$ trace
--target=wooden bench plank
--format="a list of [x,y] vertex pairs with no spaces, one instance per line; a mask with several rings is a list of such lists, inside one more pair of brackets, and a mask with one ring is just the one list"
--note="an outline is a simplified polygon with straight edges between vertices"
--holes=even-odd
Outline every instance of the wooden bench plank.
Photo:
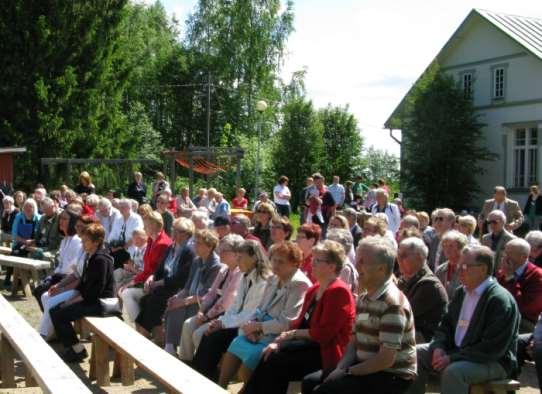
[[0,246],[0,254],[5,255],[10,255],[12,251],[13,250],[9,247],[4,246]]
[[[21,358],[34,379],[45,393],[64,393],[68,394],[77,393],[90,393],[90,391],[68,366],[64,362],[58,355],[41,337],[16,311],[3,296],[0,296],[0,330],[2,334],[2,339],[7,340],[14,350]],[[3,358],[5,352],[1,351],[0,358]]]
[[51,263],[47,261],[31,259],[17,256],[5,255],[0,255],[0,265],[13,267],[14,268],[20,268],[26,270],[47,270],[51,268]]
[[506,379],[502,380],[497,380],[485,382],[479,384],[471,385],[470,390],[470,394],[484,394],[488,393],[501,394],[505,394],[508,392],[514,392],[520,389],[520,382],[513,380]]
[[38,260],[16,256],[4,255],[0,255],[0,265],[13,267],[12,288],[12,295],[15,296],[19,289],[19,282],[24,293],[28,297],[32,297],[32,292],[30,286],[31,280],[37,283],[38,277],[39,277],[38,272],[44,270],[49,270],[51,267],[51,263],[47,261]]
[[[119,319],[115,317],[85,317],[84,321],[88,326],[90,331],[104,340],[114,350],[132,359],[135,363],[154,377],[171,392],[185,394],[226,394],[227,392],[210,380],[195,371],[135,331]],[[98,364],[96,364],[95,371],[97,372]]]

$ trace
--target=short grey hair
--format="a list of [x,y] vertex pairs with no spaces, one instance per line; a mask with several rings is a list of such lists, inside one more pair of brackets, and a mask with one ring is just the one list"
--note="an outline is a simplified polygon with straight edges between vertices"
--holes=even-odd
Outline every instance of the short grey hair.
[[407,227],[415,227],[416,229],[420,229],[420,222],[418,218],[416,216],[412,215],[406,215],[402,220],[402,224],[403,222],[406,226]]
[[333,228],[328,230],[327,234],[326,239],[331,240],[337,242],[342,245],[346,254],[348,254],[353,244],[353,238],[351,233],[349,230],[340,228]]
[[218,253],[225,251],[238,251],[243,243],[245,242],[244,238],[237,234],[228,234],[221,239],[219,243],[218,249]]
[[10,203],[13,205],[14,205],[14,201],[13,197],[9,196],[5,196],[2,200],[3,203],[9,202]]
[[91,206],[97,206],[99,203],[100,198],[95,194],[89,194],[86,198],[86,203]]
[[506,223],[506,215],[500,210],[494,210],[489,213],[488,218],[491,216],[496,216],[500,218],[503,223]]
[[389,276],[392,275],[397,255],[396,249],[389,240],[383,237],[375,236],[370,236],[361,240],[358,246],[358,253],[364,250],[369,250],[376,263],[379,264],[384,265]]
[[511,247],[521,252],[523,255],[528,256],[530,255],[531,247],[531,245],[525,240],[521,238],[516,238],[507,242],[505,246],[507,247]]
[[449,241],[458,243],[459,249],[461,249],[466,246],[469,242],[467,237],[462,233],[456,230],[451,230],[446,232],[442,238],[441,242]]
[[190,219],[182,217],[179,217],[174,220],[172,225],[173,229],[189,234],[191,236],[193,236],[195,229],[193,222]]
[[389,225],[389,221],[388,217],[385,213],[381,212],[379,212],[374,215],[377,219],[382,221],[387,225]]
[[388,193],[385,189],[381,188],[379,188],[375,190],[375,196],[386,196],[384,197],[389,198],[389,194]]
[[110,209],[112,206],[111,201],[108,199],[104,197],[101,197],[99,200],[98,206],[101,208]]
[[407,249],[412,253],[414,253],[426,260],[428,255],[428,248],[422,239],[415,237],[404,238],[400,243],[400,247],[403,247]]
[[192,211],[192,213],[191,217],[194,221],[194,219],[199,220],[204,220],[208,219],[208,215],[207,212],[203,211],[198,209],[199,210]]
[[351,208],[347,208],[343,210],[343,214],[347,217],[357,218],[357,211],[355,209]]
[[23,205],[23,209],[25,205],[30,205],[32,206],[34,211],[33,213],[36,214],[38,213],[38,208],[36,200],[32,198],[27,198],[24,203]]
[[132,209],[132,201],[130,199],[124,198],[122,199],[120,199],[118,203],[119,207],[127,207],[131,209]]
[[536,248],[542,247],[542,231],[537,230],[533,230],[533,231],[528,232],[526,236],[525,235],[525,240],[530,244],[531,248],[537,247]]
[[45,197],[41,202],[42,206],[51,207],[53,207],[55,202],[54,201],[54,200],[49,197]]
[[488,277],[489,276],[493,275],[494,260],[495,256],[493,251],[489,247],[480,245],[468,245],[462,249],[462,255],[470,253],[474,254],[474,260],[478,263],[486,265]]

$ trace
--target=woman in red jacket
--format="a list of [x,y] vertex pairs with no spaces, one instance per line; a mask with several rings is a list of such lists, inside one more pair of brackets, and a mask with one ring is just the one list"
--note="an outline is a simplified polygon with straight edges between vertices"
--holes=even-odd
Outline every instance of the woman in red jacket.
[[348,286],[337,277],[341,271],[345,257],[344,250],[337,242],[327,240],[314,246],[313,275],[318,282],[307,291],[300,316],[291,324],[291,330],[284,332],[263,350],[263,358],[251,377],[246,387],[245,394],[274,394],[287,393],[289,381],[301,380],[305,375],[321,369],[328,372],[336,367],[350,338],[355,315],[355,302]]

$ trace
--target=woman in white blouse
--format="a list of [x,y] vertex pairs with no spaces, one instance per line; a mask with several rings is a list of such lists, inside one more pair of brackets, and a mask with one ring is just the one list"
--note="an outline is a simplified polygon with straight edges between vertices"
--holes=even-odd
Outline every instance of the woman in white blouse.
[[[76,231],[76,223],[80,220],[78,216],[68,210],[64,210],[60,215],[59,222],[59,230],[64,235],[59,248],[58,266],[56,267],[53,275],[61,276],[63,279],[69,276],[75,269],[79,261],[83,258],[84,254],[81,241]],[[62,289],[61,282],[49,288],[40,295],[44,313],[39,326],[39,333],[49,340],[54,332],[49,313],[50,309],[74,295],[75,290],[71,290],[63,292],[55,296],[53,296],[59,288]]]

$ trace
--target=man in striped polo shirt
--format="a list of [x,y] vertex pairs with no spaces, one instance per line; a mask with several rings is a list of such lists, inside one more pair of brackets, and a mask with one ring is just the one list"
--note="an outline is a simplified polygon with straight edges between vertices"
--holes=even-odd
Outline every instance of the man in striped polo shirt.
[[407,391],[416,375],[416,350],[413,314],[407,298],[396,286],[392,278],[392,274],[396,255],[395,249],[387,239],[379,237],[369,237],[362,240],[357,248],[356,267],[359,273],[359,284],[366,291],[358,298],[354,335],[337,367],[324,380],[322,384],[311,390],[318,383],[316,374],[310,375],[304,379],[302,392],[304,394],[312,392],[320,394],[329,393],[353,394],[390,393],[399,394]]

